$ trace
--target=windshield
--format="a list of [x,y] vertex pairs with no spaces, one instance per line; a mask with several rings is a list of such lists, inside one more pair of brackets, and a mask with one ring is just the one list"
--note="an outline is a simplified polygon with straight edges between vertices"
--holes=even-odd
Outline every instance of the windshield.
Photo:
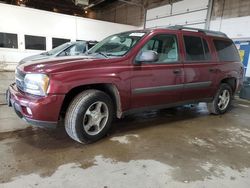
[[146,33],[144,32],[125,32],[127,33],[122,33],[110,36],[97,44],[87,52],[90,54],[92,54],[96,53],[101,54],[104,56],[122,56],[128,53],[138,42]]
[[54,55],[60,52],[71,45],[71,43],[65,43],[47,52],[49,56],[50,55]]

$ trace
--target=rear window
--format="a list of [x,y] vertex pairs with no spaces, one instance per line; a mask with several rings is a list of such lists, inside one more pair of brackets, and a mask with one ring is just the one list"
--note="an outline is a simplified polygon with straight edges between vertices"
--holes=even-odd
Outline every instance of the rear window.
[[222,40],[214,40],[214,44],[217,52],[218,57],[220,61],[240,61],[240,58],[237,50],[235,46],[232,41]]

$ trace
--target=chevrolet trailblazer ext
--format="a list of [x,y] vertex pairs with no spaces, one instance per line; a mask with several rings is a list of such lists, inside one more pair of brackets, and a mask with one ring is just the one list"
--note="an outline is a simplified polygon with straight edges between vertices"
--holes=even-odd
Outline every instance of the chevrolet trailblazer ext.
[[234,94],[239,88],[242,82],[243,72],[243,67],[236,48],[231,40],[223,33],[177,26],[172,28],[160,29],[131,31],[110,36],[92,48],[85,57],[68,57],[32,62],[27,62],[17,67],[16,72],[16,82],[10,86],[7,93],[9,105],[13,106],[17,115],[31,124],[42,126],[51,126],[56,125],[60,117],[65,117],[65,130],[71,138],[82,143],[89,143],[104,137],[110,128],[113,116],[120,118],[127,114],[141,110],[171,107],[190,103],[207,102],[209,111],[213,114],[224,114],[228,109]]

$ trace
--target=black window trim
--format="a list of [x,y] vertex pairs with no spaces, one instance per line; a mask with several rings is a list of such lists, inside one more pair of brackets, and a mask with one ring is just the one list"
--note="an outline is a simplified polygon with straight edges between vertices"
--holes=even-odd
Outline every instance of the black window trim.
[[204,42],[205,40],[209,51],[210,57],[211,58],[206,61],[212,61],[213,60],[213,56],[212,51],[210,45],[210,44],[206,38],[202,37],[202,43],[204,51],[205,56],[206,58],[205,49]]
[[[213,58],[211,51],[211,47],[209,45],[208,41],[204,36],[200,36],[199,34],[199,36],[190,34],[182,34],[182,39],[183,43],[184,51],[185,52],[183,62],[186,63],[192,64],[193,63],[210,63],[212,61],[212,56]],[[203,42],[203,38],[207,43],[207,44],[211,58],[211,59],[199,60],[187,60],[186,57],[187,53],[186,51],[186,47],[184,39],[184,36],[188,36],[197,37],[201,39],[202,45],[204,56],[205,57],[206,57],[205,52],[204,44]]]
[[[40,36],[36,35],[28,34],[24,34],[24,50],[27,51],[46,51],[47,49],[47,42],[48,38],[46,36],[42,36],[38,35]],[[25,36],[40,37],[45,38],[45,49],[44,50],[42,49],[43,50],[39,49],[27,49],[26,46]]]
[[[59,45],[57,46],[55,47],[53,47],[53,39],[58,39],[69,40],[66,42],[65,43],[70,42],[71,42],[71,39],[62,38],[56,37],[51,37],[52,49],[58,47]],[[62,44],[59,44],[61,45],[64,44],[63,42]]]
[[19,44],[18,40],[19,42],[18,35],[17,33],[3,32],[2,30],[0,33],[9,34],[16,35],[17,43],[17,48],[12,48],[4,47],[0,47],[1,50],[9,50],[18,51],[20,46],[19,45]]
[[161,63],[153,62],[142,63],[142,65],[162,65],[177,64],[182,64],[181,59],[181,55],[179,45],[179,34],[175,33],[157,33],[153,35],[152,35],[142,46],[135,56],[133,63],[134,61],[135,63],[137,55],[139,54],[141,50],[144,46],[148,42],[154,37],[158,35],[168,35],[172,36],[171,35],[176,37],[177,47],[178,58],[177,61],[173,61],[165,63]]

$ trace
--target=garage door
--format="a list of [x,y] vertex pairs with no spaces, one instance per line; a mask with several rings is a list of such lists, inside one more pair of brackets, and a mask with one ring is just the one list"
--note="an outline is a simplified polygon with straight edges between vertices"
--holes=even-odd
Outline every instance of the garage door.
[[176,25],[182,25],[190,27],[200,28],[204,29],[206,25],[207,18],[211,16],[207,15],[209,14],[209,4],[212,3],[208,0],[184,0],[168,5],[166,5],[159,7],[147,10],[145,27],[148,28],[166,27]]

